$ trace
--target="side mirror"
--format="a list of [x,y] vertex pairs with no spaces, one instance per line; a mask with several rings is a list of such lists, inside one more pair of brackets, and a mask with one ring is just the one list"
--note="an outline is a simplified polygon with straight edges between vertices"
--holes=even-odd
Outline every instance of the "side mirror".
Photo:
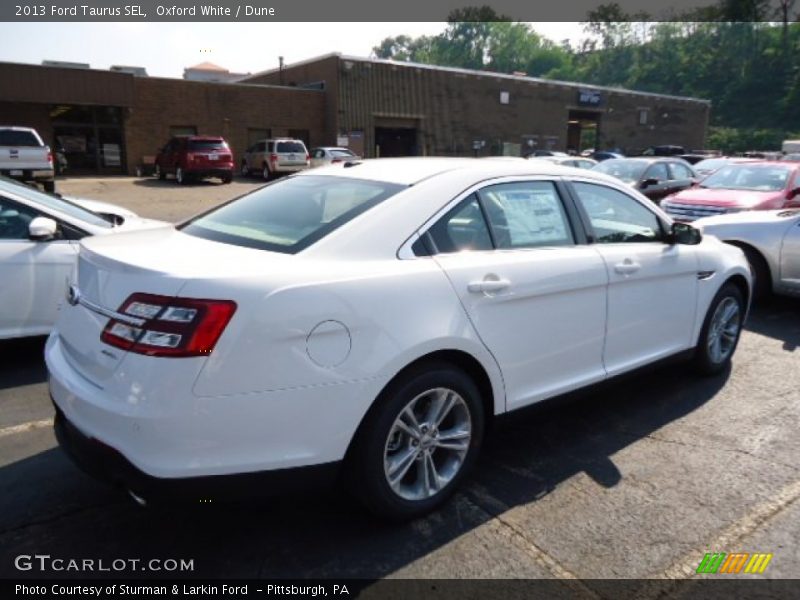
[[57,223],[55,220],[45,217],[35,217],[30,223],[28,228],[29,234],[29,238],[34,241],[49,241],[55,237],[58,229]]
[[645,189],[646,188],[654,185],[658,185],[660,183],[658,179],[654,178],[648,178],[644,180],[643,180],[640,185],[641,189]]
[[672,225],[671,230],[668,236],[668,241],[670,244],[697,245],[702,241],[702,235],[700,231],[688,223],[678,222],[674,222]]
[[800,187],[797,187],[791,190],[790,190],[786,198],[790,200],[795,198],[800,195]]

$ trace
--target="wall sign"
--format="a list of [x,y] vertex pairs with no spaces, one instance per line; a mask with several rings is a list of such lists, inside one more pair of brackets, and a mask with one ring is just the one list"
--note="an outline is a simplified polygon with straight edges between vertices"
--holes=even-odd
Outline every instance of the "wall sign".
[[602,96],[601,92],[593,90],[578,90],[578,97],[577,101],[578,105],[583,106],[599,107],[602,103]]

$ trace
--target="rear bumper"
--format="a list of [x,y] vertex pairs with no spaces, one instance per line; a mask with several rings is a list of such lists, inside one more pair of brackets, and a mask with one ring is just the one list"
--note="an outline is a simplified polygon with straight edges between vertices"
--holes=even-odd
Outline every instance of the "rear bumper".
[[311,466],[250,473],[184,478],[160,478],[149,475],[136,467],[114,448],[80,431],[54,402],[56,414],[54,425],[55,435],[60,446],[80,469],[95,479],[130,490],[149,502],[161,502],[178,500],[189,502],[204,502],[252,497],[271,496],[332,485],[338,476],[341,463],[335,462]]
[[310,168],[307,164],[297,165],[284,165],[276,164],[272,169],[273,172],[280,173],[291,173],[301,171]]
[[215,177],[224,178],[233,177],[234,171],[232,164],[230,168],[212,168],[190,169],[186,169],[185,174],[192,177]]
[[54,169],[16,169],[10,168],[8,169],[0,169],[0,175],[22,181],[50,181],[54,180]]

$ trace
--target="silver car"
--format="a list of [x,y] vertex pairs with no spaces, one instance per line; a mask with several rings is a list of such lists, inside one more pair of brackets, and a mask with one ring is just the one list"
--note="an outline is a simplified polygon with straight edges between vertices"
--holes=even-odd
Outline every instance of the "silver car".
[[713,235],[726,242],[740,247],[747,256],[754,279],[754,297],[762,297],[771,291],[778,294],[800,296],[800,208],[763,211],[746,211],[699,219],[692,224],[707,234]]
[[310,168],[310,156],[303,140],[288,138],[273,138],[259,141],[250,146],[246,151],[241,162],[241,174],[246,177],[253,175],[260,176],[267,181],[277,174],[286,173],[291,173]]
[[311,150],[311,168],[316,167],[341,163],[348,161],[360,160],[360,157],[347,148],[341,147],[318,147]]

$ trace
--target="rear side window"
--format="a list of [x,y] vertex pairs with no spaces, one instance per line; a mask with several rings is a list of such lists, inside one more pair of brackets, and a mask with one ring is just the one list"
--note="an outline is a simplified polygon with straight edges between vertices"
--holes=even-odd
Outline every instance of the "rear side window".
[[305,176],[288,178],[266,186],[226,204],[179,226],[184,233],[219,242],[252,248],[288,253],[295,253],[309,246],[364,212],[405,188],[405,186],[390,183],[328,176]]
[[278,142],[276,152],[281,153],[300,153],[305,154],[306,152],[305,146],[300,142],[283,141],[285,142]]
[[0,146],[33,147],[39,147],[43,145],[42,143],[34,133],[30,131],[5,129],[7,130],[0,130]]
[[476,194],[475,193],[450,211],[428,231],[439,253],[448,253],[471,250],[489,250],[493,249],[491,237]]
[[228,144],[223,140],[210,140],[194,139],[188,141],[188,151],[228,151]]

